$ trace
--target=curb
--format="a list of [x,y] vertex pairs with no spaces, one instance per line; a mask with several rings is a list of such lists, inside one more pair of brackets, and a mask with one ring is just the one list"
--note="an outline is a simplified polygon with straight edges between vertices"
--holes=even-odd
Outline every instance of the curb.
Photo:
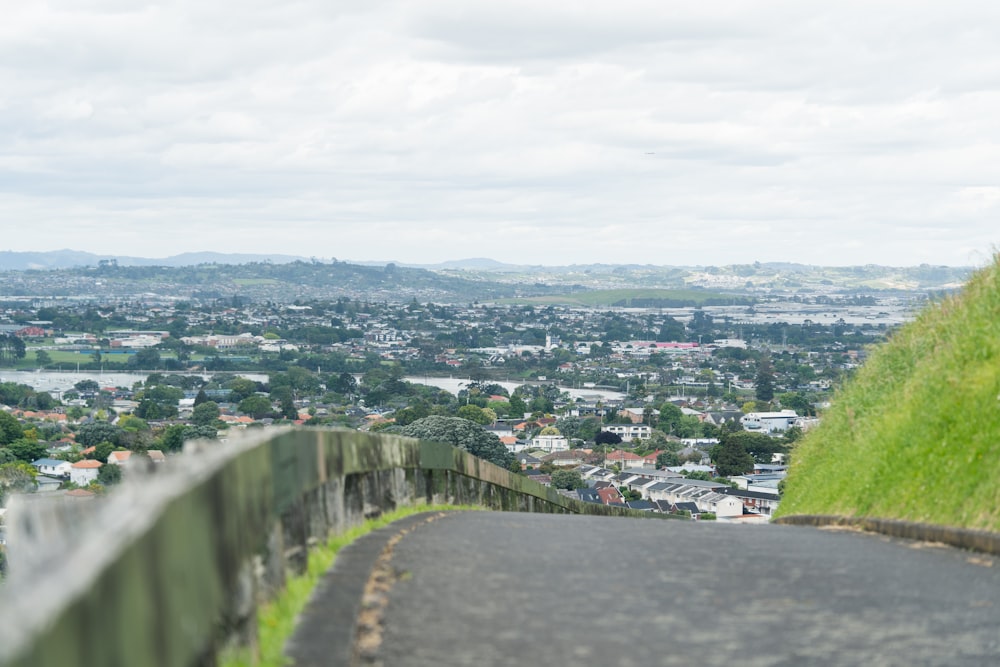
[[352,657],[355,640],[355,630],[365,588],[376,560],[388,542],[403,529],[415,526],[438,512],[429,511],[410,515],[364,535],[342,549],[330,570],[325,573],[314,590],[309,602],[300,615],[297,626],[285,646],[284,654],[297,667],[322,667],[353,664]]
[[941,543],[955,547],[1000,557],[1000,533],[897,520],[863,517],[849,517],[834,515],[791,515],[773,520],[776,524],[818,527],[829,526],[844,526],[900,538]]

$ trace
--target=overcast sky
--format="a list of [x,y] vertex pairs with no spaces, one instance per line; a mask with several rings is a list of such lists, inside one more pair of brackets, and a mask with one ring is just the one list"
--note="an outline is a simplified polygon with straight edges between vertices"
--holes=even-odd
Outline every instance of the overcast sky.
[[186,251],[271,252],[328,258],[428,263],[479,256],[514,263],[643,263],[680,265],[788,261],[816,264],[984,264],[1000,246],[1000,3],[897,1],[545,2],[258,0],[169,0],[144,6],[134,0],[7,0],[0,26],[0,250],[74,249],[158,258]]

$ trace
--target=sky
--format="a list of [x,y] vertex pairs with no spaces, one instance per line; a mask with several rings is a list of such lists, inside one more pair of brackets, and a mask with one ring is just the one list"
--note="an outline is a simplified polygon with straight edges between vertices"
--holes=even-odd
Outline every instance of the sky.
[[334,0],[166,0],[151,5],[131,0],[7,0],[0,37],[0,250],[37,251],[65,249],[158,258],[189,251],[279,253],[345,261],[384,260],[426,264],[480,256],[517,264],[625,263],[683,265],[785,261],[824,265],[983,265],[1000,249],[1000,3],[908,0],[815,2],[758,0],[569,2],[436,0],[341,2]]

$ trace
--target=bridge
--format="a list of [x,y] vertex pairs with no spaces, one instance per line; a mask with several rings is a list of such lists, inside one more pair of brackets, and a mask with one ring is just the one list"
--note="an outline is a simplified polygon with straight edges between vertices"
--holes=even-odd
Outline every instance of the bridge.
[[[1000,550],[997,535],[884,522],[854,527],[819,518],[802,519],[838,530],[776,525],[739,526],[660,520],[652,514],[578,502],[451,447],[397,437],[328,430],[288,429],[202,447],[171,462],[170,468],[127,484],[100,503],[23,503],[10,514],[11,575],[0,591],[0,664],[12,666],[214,666],[221,649],[234,645],[255,646],[257,605],[280,591],[288,574],[303,570],[309,547],[344,529],[397,507],[426,503],[478,505],[503,512],[434,512],[415,515],[369,535],[345,549],[321,584],[286,650],[295,665],[655,665],[740,663],[754,665],[838,664],[977,665],[1000,663]],[[970,550],[901,538],[914,536],[955,543]]]

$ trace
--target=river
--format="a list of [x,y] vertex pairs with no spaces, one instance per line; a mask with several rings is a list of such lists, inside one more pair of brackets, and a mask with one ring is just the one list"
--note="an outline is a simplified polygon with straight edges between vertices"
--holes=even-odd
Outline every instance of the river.
[[[447,378],[420,376],[407,376],[402,379],[412,383],[437,387],[456,395],[471,381],[467,378]],[[604,400],[624,400],[625,394],[621,392],[594,388],[570,388],[560,387],[561,391],[567,392],[571,399],[581,398],[586,401]],[[484,383],[489,384],[496,384],[501,386],[509,392],[524,384],[547,384],[543,382],[533,383],[521,383],[505,381],[495,382],[491,380]]]
[[[102,387],[120,387],[131,388],[137,382],[144,382],[150,372],[52,371],[31,371],[1,370],[0,375],[0,382],[12,382],[30,386],[36,391],[49,393],[56,397],[73,388],[75,384],[83,380],[94,380]],[[410,376],[403,378],[408,382],[436,387],[456,395],[470,382],[468,378]],[[580,398],[586,401],[596,401],[621,400],[625,396],[622,392],[593,388],[560,388],[574,400]],[[259,373],[232,373],[259,382],[268,382],[268,375]],[[504,387],[509,392],[524,384],[545,384],[543,383],[526,383],[503,381],[490,383]],[[207,379],[216,374],[182,373]],[[177,373],[164,372],[165,375]]]
[[[150,373],[79,371],[30,371],[0,370],[0,382],[11,382],[31,386],[36,392],[47,392],[55,396],[72,389],[76,383],[85,380],[94,380],[102,387],[120,387],[131,388],[137,382],[144,382]],[[267,382],[268,378],[267,374],[251,373],[233,373],[236,375],[260,382]],[[195,376],[207,379],[216,374],[183,373],[183,375]],[[164,376],[177,373],[165,372]]]

